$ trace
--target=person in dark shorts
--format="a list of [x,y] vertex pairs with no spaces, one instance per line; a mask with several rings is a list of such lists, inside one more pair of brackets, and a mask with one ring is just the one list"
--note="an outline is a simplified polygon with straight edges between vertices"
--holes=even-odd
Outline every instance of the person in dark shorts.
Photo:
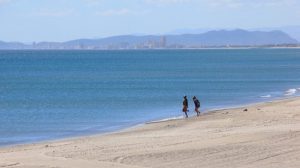
[[186,118],[188,118],[188,113],[187,115],[188,109],[188,103],[187,96],[184,96],[183,107],[182,111],[185,113]]
[[199,110],[200,106],[200,102],[196,97],[195,95],[193,98],[193,99],[195,106],[195,111],[197,114],[197,116],[200,116],[200,111]]

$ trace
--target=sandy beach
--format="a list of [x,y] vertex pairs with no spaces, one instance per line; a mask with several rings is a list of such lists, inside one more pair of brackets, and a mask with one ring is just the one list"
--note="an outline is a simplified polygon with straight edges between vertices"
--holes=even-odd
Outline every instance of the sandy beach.
[[214,111],[199,117],[147,124],[119,132],[106,135],[98,135],[43,143],[2,148],[0,150],[0,167],[19,168],[74,168],[93,167],[110,168],[114,167],[123,168],[169,167],[176,168],[188,168],[193,167],[202,168],[248,168],[252,167],[259,168],[296,168],[300,167],[300,98],[289,99],[257,104],[239,108]]

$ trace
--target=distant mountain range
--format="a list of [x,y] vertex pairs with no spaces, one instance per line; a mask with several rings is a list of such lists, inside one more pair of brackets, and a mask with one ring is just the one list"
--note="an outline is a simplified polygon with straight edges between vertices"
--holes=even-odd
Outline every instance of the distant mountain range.
[[[248,29],[251,31],[268,31],[277,30],[282,31],[286,33],[290,36],[294,38],[299,41],[300,41],[300,25],[295,25],[293,26],[272,27],[268,27],[258,28]],[[197,29],[177,29],[167,33],[165,34],[172,34],[176,35],[183,34],[199,34],[214,30],[216,30],[217,29],[207,28],[201,28]],[[228,29],[226,30],[231,30],[229,29]]]
[[254,29],[252,30],[265,31],[278,30],[282,31],[286,33],[290,36],[294,38],[299,41],[300,41],[300,26],[282,26],[284,27],[279,27],[273,28],[275,27],[271,28],[273,27],[269,28],[260,28]]
[[256,46],[279,45],[284,45],[299,44],[298,41],[282,31],[250,31],[239,29],[234,30],[226,30],[210,31],[203,33],[197,34],[163,35],[150,35],[140,36],[130,35],[116,36],[98,39],[80,39],[64,42],[43,42],[31,44],[30,45],[17,42],[0,42],[0,49],[134,49],[177,48],[191,48],[214,47],[224,47],[247,46]]

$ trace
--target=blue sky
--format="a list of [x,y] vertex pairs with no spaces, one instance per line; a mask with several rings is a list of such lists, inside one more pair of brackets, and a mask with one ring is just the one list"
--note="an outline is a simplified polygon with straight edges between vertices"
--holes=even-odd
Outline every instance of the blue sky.
[[278,27],[292,25],[300,25],[300,0],[0,0],[0,40],[5,41],[20,41],[24,42],[41,41],[64,41],[79,38],[96,38],[124,34],[157,34],[169,32],[178,29],[191,28],[189,29],[204,28],[239,28]]

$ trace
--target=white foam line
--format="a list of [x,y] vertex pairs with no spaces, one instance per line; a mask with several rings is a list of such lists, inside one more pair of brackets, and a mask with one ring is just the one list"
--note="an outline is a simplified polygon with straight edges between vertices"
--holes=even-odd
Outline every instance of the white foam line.
[[183,116],[176,116],[178,117],[165,118],[165,119],[150,121],[151,122],[147,122],[147,124],[156,123],[164,122],[167,121],[176,120],[184,118]]
[[267,95],[259,96],[262,98],[270,98],[272,96],[269,94]]
[[296,94],[297,90],[298,89],[292,88],[294,89],[290,89],[285,92],[285,96],[290,96]]

